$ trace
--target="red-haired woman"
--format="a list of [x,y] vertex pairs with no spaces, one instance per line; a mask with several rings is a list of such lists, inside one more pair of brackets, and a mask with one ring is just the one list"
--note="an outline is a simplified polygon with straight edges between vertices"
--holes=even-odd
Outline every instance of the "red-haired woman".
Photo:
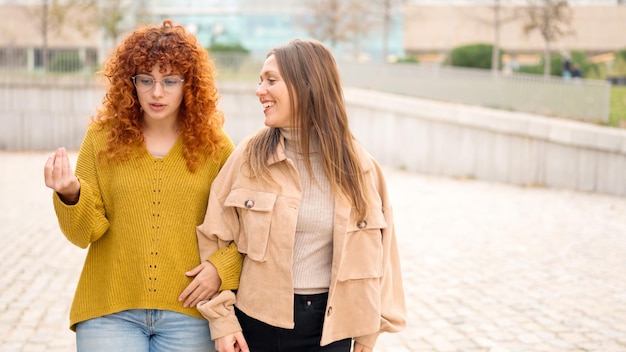
[[77,351],[214,351],[207,323],[194,307],[197,303],[215,294],[219,289],[236,288],[239,275],[236,264],[241,258],[234,246],[226,247],[210,258],[199,258],[195,227],[202,222],[212,182],[234,148],[233,143],[222,129],[224,117],[217,108],[218,96],[214,80],[214,65],[195,37],[167,19],[162,25],[141,28],[128,35],[102,68],[108,87],[101,106],[89,127],[79,153],[75,174],[72,170],[66,150],[60,147],[47,161],[45,167],[45,184],[53,190],[53,202],[61,230],[69,241],[82,248],[89,248],[70,312],[70,328],[76,332]]

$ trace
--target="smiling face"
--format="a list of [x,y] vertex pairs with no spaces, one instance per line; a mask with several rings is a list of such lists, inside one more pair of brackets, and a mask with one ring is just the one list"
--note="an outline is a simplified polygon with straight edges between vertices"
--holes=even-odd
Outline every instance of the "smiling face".
[[280,73],[278,65],[275,56],[271,55],[265,61],[260,76],[260,81],[259,86],[256,91],[256,94],[263,106],[265,117],[265,126],[278,128],[287,127],[291,127],[291,108],[292,104],[286,83]]
[[[152,87],[148,88],[136,80],[137,94],[139,102],[143,111],[143,118],[146,123],[157,122],[170,122],[174,123],[177,119],[183,98],[182,82],[177,85],[170,84],[181,76],[171,74],[171,68],[169,68],[163,73],[159,72],[159,68],[156,64],[150,72],[141,72],[140,75],[146,75],[156,81]],[[163,82],[169,78],[175,79]],[[169,87],[164,87],[169,84]]]

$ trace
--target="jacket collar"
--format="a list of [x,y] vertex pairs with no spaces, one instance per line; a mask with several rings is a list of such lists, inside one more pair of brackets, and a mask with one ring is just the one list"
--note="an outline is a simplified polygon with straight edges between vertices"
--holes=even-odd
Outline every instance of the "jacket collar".
[[[366,174],[373,168],[373,164],[369,155],[361,145],[358,141],[354,141],[356,153],[360,161],[363,170]],[[285,137],[281,134],[279,143],[274,154],[268,158],[268,165],[269,166],[287,159],[285,151]]]
[[285,151],[285,139],[283,135],[281,133],[279,143],[274,154],[269,157],[267,164],[270,166],[276,163],[283,161],[287,159]]

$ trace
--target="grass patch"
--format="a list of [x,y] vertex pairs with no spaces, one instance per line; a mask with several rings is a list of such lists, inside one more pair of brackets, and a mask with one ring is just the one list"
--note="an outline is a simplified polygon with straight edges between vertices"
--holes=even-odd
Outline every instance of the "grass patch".
[[610,110],[609,121],[609,125],[617,127],[620,126],[620,121],[622,125],[626,124],[626,86],[612,86],[611,91]]

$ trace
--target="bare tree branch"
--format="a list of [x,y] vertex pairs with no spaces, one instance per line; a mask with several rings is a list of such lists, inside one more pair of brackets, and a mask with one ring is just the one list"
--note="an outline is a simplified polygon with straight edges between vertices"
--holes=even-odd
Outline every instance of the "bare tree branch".
[[382,58],[385,63],[388,59],[389,45],[389,36],[391,29],[393,18],[393,13],[399,8],[403,6],[407,3],[407,0],[372,0],[372,5],[369,9],[370,13],[376,17],[377,17],[381,24],[383,31],[382,40],[383,38],[383,43]]
[[538,31],[543,39],[545,44],[544,51],[544,76],[550,76],[551,56],[551,44],[568,35],[574,34],[574,30],[570,27],[573,19],[573,13],[566,0],[528,0],[528,6],[522,8],[522,15],[525,19],[522,27],[525,34],[528,34],[534,31]]
[[505,24],[517,20],[519,15],[515,11],[511,11],[510,7],[503,6],[506,0],[484,0],[488,7],[492,9],[493,13],[492,17],[486,18],[483,16],[478,15],[478,13],[472,9],[464,12],[464,16],[471,18],[475,21],[482,24],[493,28],[493,33],[494,37],[493,41],[492,62],[491,68],[493,73],[496,74],[499,72],[500,56],[501,47],[500,46],[500,39],[501,27]]
[[347,41],[351,18],[350,13],[350,6],[346,6],[346,1],[338,0],[314,0],[309,2],[313,17],[312,22],[308,23],[305,27],[311,36],[321,41],[329,42],[332,48],[336,48],[338,43]]
[[334,49],[339,43],[351,42],[353,46],[353,55],[356,60],[360,55],[362,39],[372,30],[382,27],[383,49],[382,54],[383,60],[387,61],[388,51],[388,39],[394,11],[400,6],[405,4],[407,0],[372,0],[368,1],[358,0],[309,0],[308,4],[312,14],[312,21],[305,26],[310,35],[319,40],[329,42]]
[[57,35],[61,35],[65,26],[78,31],[81,35],[85,36],[91,31],[98,27],[96,23],[94,26],[93,16],[97,15],[97,9],[95,6],[95,0],[69,0],[65,1],[53,0],[42,0],[41,6],[31,7],[24,7],[25,11],[31,16],[36,19],[42,38],[42,63],[45,71],[48,67],[48,40],[50,34]]
[[127,1],[119,0],[100,0],[101,5],[99,9],[99,23],[101,28],[104,32],[106,38],[111,39],[114,43],[120,37],[125,30],[122,26],[125,14],[131,14],[131,7]]

